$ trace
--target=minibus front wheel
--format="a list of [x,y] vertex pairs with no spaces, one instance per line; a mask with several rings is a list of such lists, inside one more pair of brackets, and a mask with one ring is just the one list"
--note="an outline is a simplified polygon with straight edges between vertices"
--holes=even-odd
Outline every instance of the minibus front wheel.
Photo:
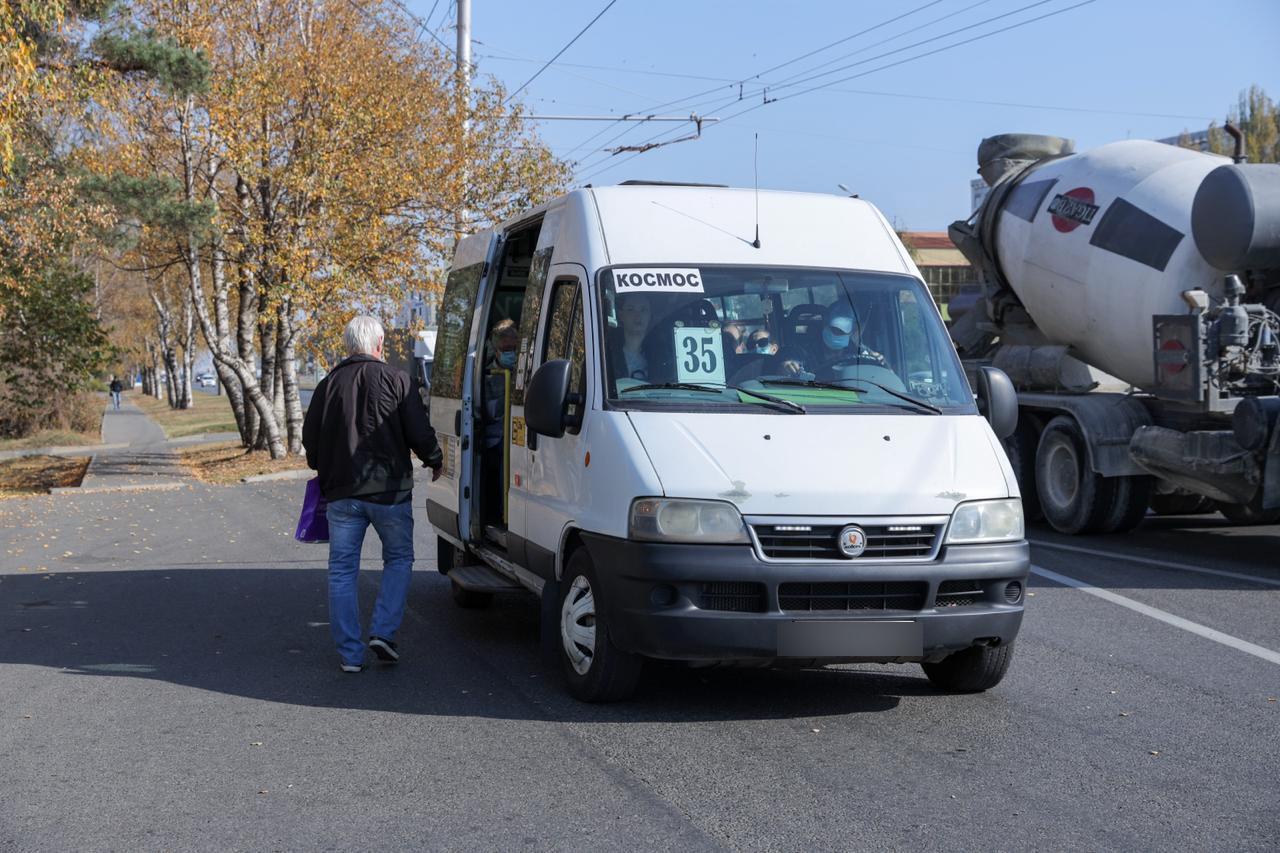
[[586,549],[579,547],[570,557],[560,584],[560,605],[558,610],[559,648],[561,667],[570,693],[577,699],[587,702],[605,702],[627,699],[634,691],[642,671],[643,657],[622,651],[613,643],[601,598],[601,590],[593,563]]
[[950,692],[963,693],[981,692],[996,686],[1004,677],[1012,660],[1014,644],[1010,642],[997,645],[977,645],[951,654],[940,661],[932,663],[922,663],[922,667],[929,680],[937,687]]

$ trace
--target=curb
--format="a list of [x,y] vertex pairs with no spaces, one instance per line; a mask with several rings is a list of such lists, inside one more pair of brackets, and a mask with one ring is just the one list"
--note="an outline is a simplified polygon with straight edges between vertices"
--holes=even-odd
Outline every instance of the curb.
[[239,440],[239,433],[229,432],[223,433],[210,433],[198,434],[171,439],[166,439],[166,442],[171,445],[178,445],[219,442],[224,441]]
[[247,476],[240,479],[240,483],[254,483],[274,481],[296,480],[309,479],[316,476],[315,472],[309,469],[298,469],[258,475]]
[[0,451],[0,461],[36,455],[72,455],[95,454],[104,450],[121,449],[130,446],[127,442],[110,444],[71,446],[57,446]]
[[54,495],[77,494],[95,494],[142,491],[166,491],[187,488],[189,484],[177,482],[164,483],[124,484],[113,486],[67,487],[55,487],[50,489],[49,493]]

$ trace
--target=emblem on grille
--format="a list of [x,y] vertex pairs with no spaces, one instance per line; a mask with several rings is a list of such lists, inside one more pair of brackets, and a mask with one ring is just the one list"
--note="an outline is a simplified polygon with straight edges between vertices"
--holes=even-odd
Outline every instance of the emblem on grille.
[[850,558],[861,556],[865,551],[867,544],[867,537],[865,531],[857,525],[847,525],[838,534],[837,543],[841,553]]

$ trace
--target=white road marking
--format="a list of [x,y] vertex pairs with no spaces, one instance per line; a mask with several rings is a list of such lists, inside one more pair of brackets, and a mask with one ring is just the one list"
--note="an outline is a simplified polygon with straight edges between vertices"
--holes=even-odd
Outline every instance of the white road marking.
[[1280,666],[1280,653],[1227,634],[1156,608],[1033,564],[1032,573],[1083,592],[1157,620],[1254,656]]
[[1125,560],[1177,571],[1191,572],[1246,581],[1263,585],[1280,587],[1280,579],[1270,578],[1228,571],[1207,568],[1185,563],[1175,562],[1117,552],[1038,540],[1030,540],[1033,546],[1050,548],[1104,557],[1110,559]]

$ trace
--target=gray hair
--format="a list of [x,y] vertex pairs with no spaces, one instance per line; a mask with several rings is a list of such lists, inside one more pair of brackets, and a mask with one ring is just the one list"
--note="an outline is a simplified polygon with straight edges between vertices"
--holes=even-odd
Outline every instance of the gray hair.
[[353,318],[347,325],[343,334],[343,341],[349,356],[360,354],[372,355],[385,336],[382,324],[374,316],[360,315]]

